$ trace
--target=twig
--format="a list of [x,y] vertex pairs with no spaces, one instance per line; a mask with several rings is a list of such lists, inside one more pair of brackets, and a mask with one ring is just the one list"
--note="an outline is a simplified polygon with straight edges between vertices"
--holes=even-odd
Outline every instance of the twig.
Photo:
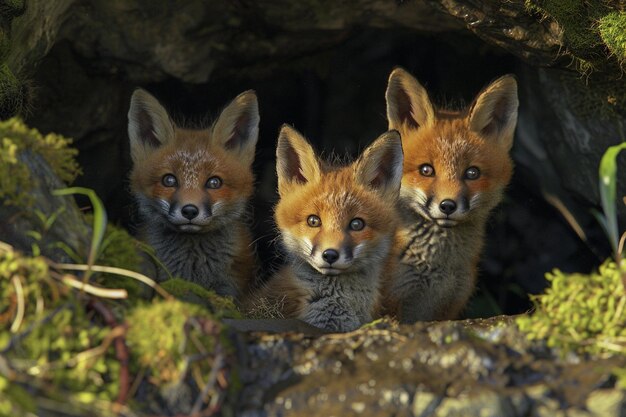
[[[120,382],[120,386],[117,399],[116,399],[115,403],[118,407],[125,404],[127,402],[130,389],[129,362],[129,352],[124,339],[124,334],[115,337],[114,342],[116,357],[120,364],[119,378]],[[103,317],[107,325],[113,329],[117,328],[118,325],[111,311],[100,301],[93,300],[90,305]]]
[[71,287],[100,298],[119,299],[125,299],[129,296],[125,289],[111,289],[99,287],[79,280],[68,274],[63,274],[58,276],[61,282]]
[[63,264],[50,261],[51,266],[63,270],[90,271],[109,273],[128,277],[139,281],[149,286],[157,291],[162,296],[166,299],[172,299],[172,296],[152,279],[142,274],[136,272],[121,268],[97,265],[73,264]]
[[211,371],[209,375],[208,380],[195,402],[190,415],[198,415],[200,412],[204,403],[204,399],[210,391],[214,389],[216,384],[218,372],[224,365],[224,356],[221,351],[218,346],[218,351],[215,357]]

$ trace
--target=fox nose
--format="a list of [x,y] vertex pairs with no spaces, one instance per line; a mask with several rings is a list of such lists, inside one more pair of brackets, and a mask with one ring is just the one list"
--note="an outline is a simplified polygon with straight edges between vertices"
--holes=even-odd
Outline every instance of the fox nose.
[[198,216],[199,212],[198,208],[195,205],[189,204],[182,207],[181,212],[182,215],[189,220],[191,220]]
[[457,207],[456,202],[450,199],[444,199],[440,204],[440,211],[447,215],[449,215],[455,212]]
[[327,263],[331,264],[338,260],[339,258],[339,252],[333,249],[327,249],[322,253],[322,257]]

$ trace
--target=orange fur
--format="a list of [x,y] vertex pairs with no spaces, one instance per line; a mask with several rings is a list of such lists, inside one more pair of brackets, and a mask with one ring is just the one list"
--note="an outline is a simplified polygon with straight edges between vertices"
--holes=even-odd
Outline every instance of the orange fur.
[[[238,296],[248,291],[255,278],[255,259],[251,236],[246,223],[246,205],[253,192],[254,179],[251,166],[254,156],[259,121],[256,95],[251,91],[240,94],[223,110],[215,124],[209,129],[188,129],[179,127],[172,123],[166,111],[156,99],[143,90],[137,90],[133,96],[129,113],[129,134],[131,141],[131,153],[134,164],[130,177],[132,193],[138,198],[140,213],[144,216],[143,232],[149,243],[154,246],[157,255],[173,275],[177,275],[226,295]],[[216,187],[210,186],[210,179],[219,180]],[[166,177],[174,178],[173,184],[167,184]],[[184,208],[195,210],[193,215]]]
[[[384,271],[382,265],[393,263],[396,257],[392,248],[397,223],[396,204],[401,176],[402,154],[399,137],[396,132],[389,132],[372,144],[355,163],[345,166],[335,166],[321,162],[305,139],[290,127],[283,127],[277,150],[280,199],[275,210],[275,219],[289,258],[289,264],[276,273],[256,297],[280,302],[282,316],[300,318],[316,326],[339,331],[351,330],[380,315],[380,288]],[[328,263],[323,255],[328,249],[337,251],[337,261]],[[352,230],[351,225],[356,218],[364,222],[363,230]],[[308,219],[312,214],[320,219],[320,225],[311,226]]]
[[389,128],[396,129],[401,133],[404,155],[404,161],[400,204],[401,224],[398,234],[398,242],[402,249],[397,274],[386,285],[385,310],[407,321],[456,318],[465,307],[475,287],[478,261],[484,242],[484,227],[490,211],[501,201],[504,190],[512,176],[513,164],[509,155],[517,119],[517,86],[513,76],[503,76],[482,90],[468,108],[458,112],[437,108],[432,105],[425,89],[407,72],[399,68],[391,73],[386,94]]

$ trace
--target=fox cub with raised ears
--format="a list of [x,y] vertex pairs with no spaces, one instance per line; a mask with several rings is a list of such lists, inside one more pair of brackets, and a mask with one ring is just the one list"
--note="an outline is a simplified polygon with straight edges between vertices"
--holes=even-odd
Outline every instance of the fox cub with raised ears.
[[469,107],[461,111],[441,110],[432,104],[426,91],[415,78],[399,67],[390,74],[386,95],[389,128],[398,130],[401,134],[404,153],[404,166],[399,207],[401,219],[399,238],[402,251],[397,272],[388,289],[387,308],[398,315],[402,322],[456,318],[463,310],[475,288],[478,262],[483,247],[486,221],[490,212],[500,201],[512,175],[513,165],[509,153],[513,142],[518,110],[517,82],[512,75],[506,75],[494,81],[481,91]]
[[255,257],[249,230],[245,220],[247,203],[253,191],[252,165],[258,136],[259,113],[256,95],[252,90],[240,94],[226,107],[210,129],[187,129],[175,125],[162,105],[152,95],[139,88],[132,96],[128,116],[129,122],[128,129],[133,167],[130,177],[132,191],[137,201],[142,220],[141,231],[145,240],[154,247],[157,256],[173,276],[178,276],[224,295],[236,296],[247,291],[255,277]]
[[383,275],[397,257],[393,246],[397,223],[396,206],[402,173],[402,151],[400,137],[396,131],[386,132],[370,145],[354,163],[344,166],[326,164],[320,160],[307,140],[291,127],[283,126],[279,136],[277,148],[277,165],[279,200],[275,209],[275,218],[286,253],[288,264],[276,273],[255,298],[276,306],[284,317],[298,318],[314,326],[333,331],[350,331],[378,317]]

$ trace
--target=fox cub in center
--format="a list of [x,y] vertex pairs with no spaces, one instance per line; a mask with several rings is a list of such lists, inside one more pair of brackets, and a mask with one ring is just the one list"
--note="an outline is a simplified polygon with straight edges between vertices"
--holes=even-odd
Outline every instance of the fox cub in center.
[[333,166],[320,161],[305,138],[287,125],[280,132],[277,148],[277,165],[279,200],[275,209],[275,218],[287,256],[288,265],[277,272],[255,298],[278,308],[284,317],[298,318],[314,326],[333,331],[350,331],[370,321],[378,315],[382,277],[397,257],[393,249],[397,220],[395,205],[398,197],[402,172],[402,150],[400,136],[394,131],[385,133],[369,146],[355,162],[347,166]]
[[143,238],[154,247],[157,256],[173,276],[178,276],[224,295],[237,296],[248,289],[252,283],[255,270],[255,256],[251,246],[251,236],[245,220],[247,202],[253,191],[252,165],[258,136],[259,113],[256,95],[252,90],[240,94],[225,108],[213,126],[208,129],[187,129],[174,125],[166,111],[155,98],[145,91],[138,88],[131,97],[128,129],[133,167],[130,176],[132,192],[136,198],[143,222],[142,227]]
[[510,181],[513,167],[509,154],[517,121],[518,101],[516,79],[509,74],[494,81],[481,91],[467,109],[458,112],[435,108],[431,102],[426,91],[415,78],[402,69],[396,69],[390,75],[386,96],[389,128],[398,130],[401,134],[404,152],[404,170],[401,189],[399,237],[402,251],[396,276],[388,289],[388,308],[406,322],[455,318],[463,310],[475,287],[478,260],[483,246],[486,221],[491,210],[501,201],[504,189]]

